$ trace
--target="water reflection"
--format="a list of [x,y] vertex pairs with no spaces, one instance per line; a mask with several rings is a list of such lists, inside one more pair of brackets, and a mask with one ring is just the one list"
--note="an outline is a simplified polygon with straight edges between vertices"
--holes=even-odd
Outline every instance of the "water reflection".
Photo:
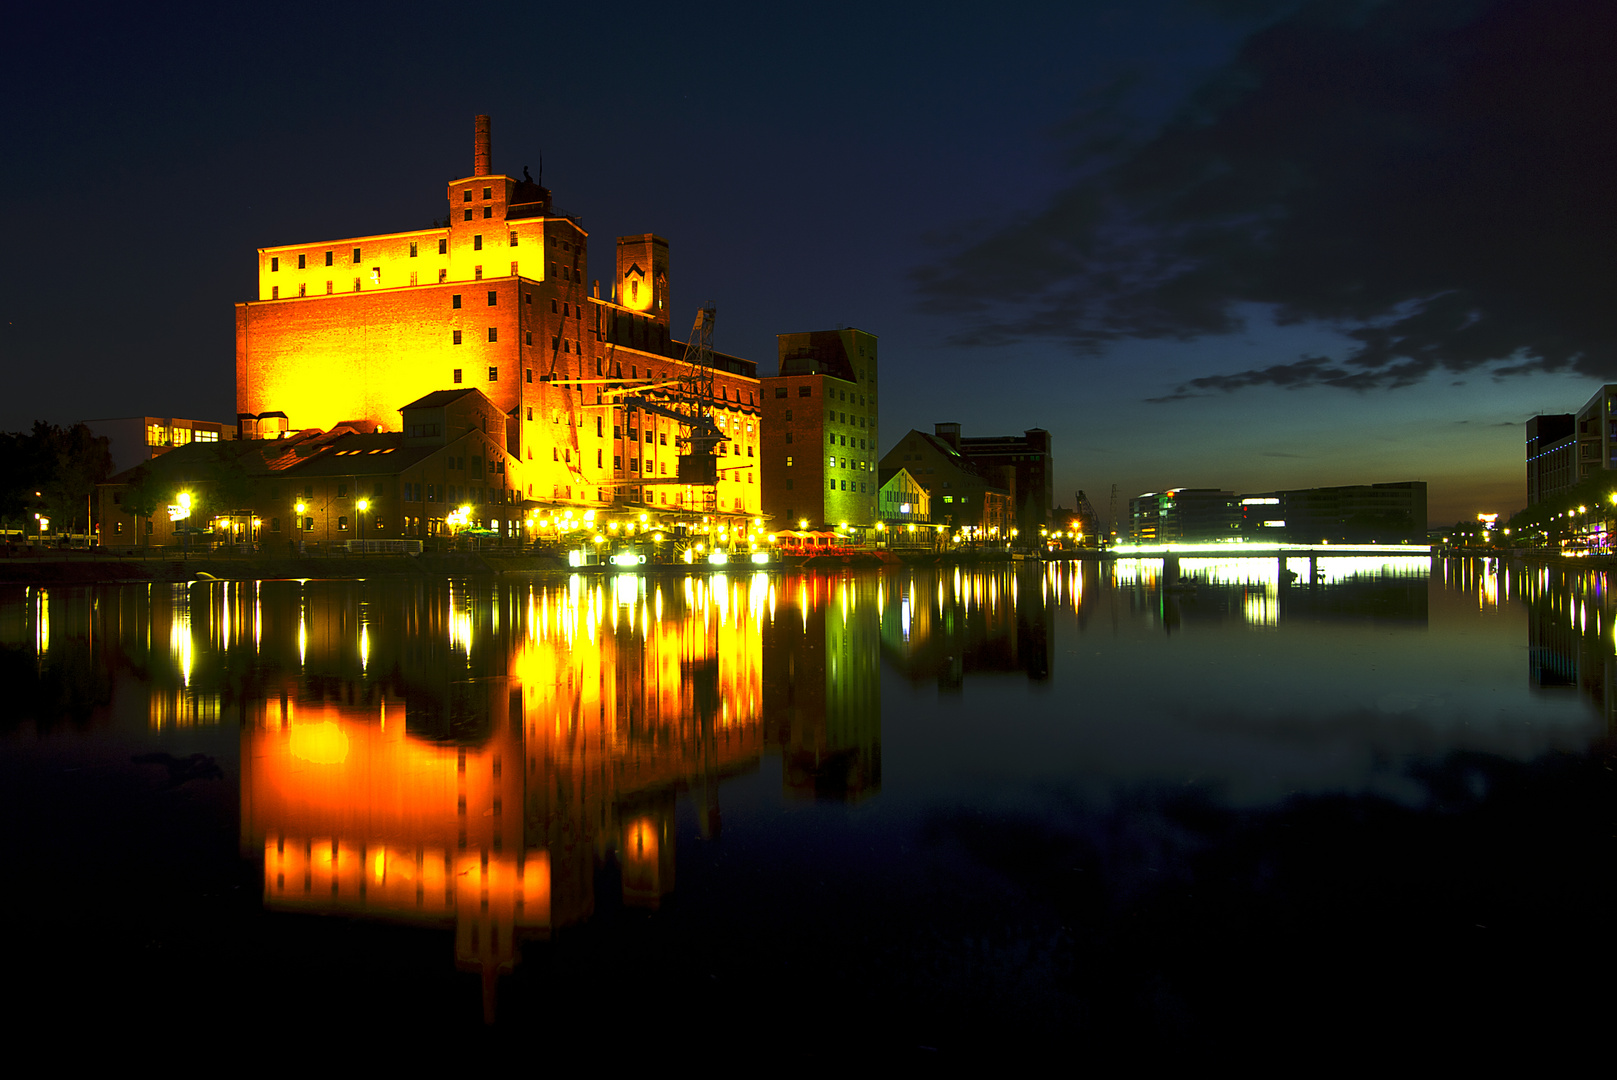
[[1082,566],[1054,564],[1045,569],[1032,564],[1019,568],[941,572],[908,571],[888,577],[884,583],[880,631],[882,657],[914,684],[932,680],[945,692],[960,692],[968,674],[1023,673],[1032,681],[1048,680],[1054,640],[1049,608],[1070,594],[1076,607],[1082,594]]
[[[491,1016],[497,987],[508,1003],[582,936],[622,929],[621,908],[648,926],[690,928],[695,908],[724,929],[685,948],[703,962],[713,941],[735,939],[730,971],[765,978],[762,954],[791,957],[819,983],[781,975],[764,989],[818,998],[841,979],[929,1012],[933,982],[956,989],[961,1015],[974,1015],[981,986],[999,979],[1008,1000],[1066,1004],[1077,979],[1096,978],[1092,1002],[1110,1001],[1154,940],[1174,940],[1185,986],[1209,971],[1238,979],[1269,914],[1279,926],[1296,916],[1272,880],[1318,888],[1314,910],[1339,919],[1337,879],[1295,875],[1355,852],[1357,873],[1373,881],[1410,821],[1439,846],[1456,814],[1472,815],[1477,850],[1495,851],[1488,817],[1471,811],[1510,786],[1511,764],[1578,749],[1613,723],[1613,617],[1601,575],[1482,563],[1317,558],[1283,566],[1276,560],[1181,560],[1176,584],[1162,561],[909,570],[880,574],[574,579],[552,582],[227,582],[0,592],[0,660],[15,700],[7,728],[125,724],[137,752],[162,748],[173,772],[190,751],[240,755],[240,795],[227,814],[229,846],[259,873],[249,890],[281,926],[304,927],[296,912],[440,928],[435,969],[479,972]],[[1203,963],[1210,940],[1240,943],[1226,966]],[[1408,846],[1408,881],[1421,881],[1425,840]],[[519,970],[524,940],[556,938]],[[173,778],[163,790],[194,794],[205,782]],[[1207,937],[1172,938],[1202,919]],[[1442,911],[1473,902],[1460,886]],[[576,973],[600,957],[578,950]]]

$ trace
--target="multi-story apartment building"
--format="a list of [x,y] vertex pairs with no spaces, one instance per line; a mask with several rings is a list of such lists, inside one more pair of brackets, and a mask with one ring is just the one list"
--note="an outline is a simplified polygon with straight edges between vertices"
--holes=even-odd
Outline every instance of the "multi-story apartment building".
[[959,437],[958,444],[959,452],[987,476],[999,479],[1000,484],[1013,494],[1014,527],[1022,538],[1035,539],[1049,523],[1054,502],[1053,485],[1052,442],[1050,432],[1035,427],[1019,436]]
[[761,443],[765,462],[762,510],[776,529],[799,524],[867,527],[877,522],[878,370],[876,336],[855,328],[778,335],[779,375],[762,380],[764,435]]
[[236,305],[237,405],[244,433],[253,434],[268,414],[284,414],[291,427],[330,429],[345,422],[365,431],[398,430],[400,404],[443,390],[475,386],[508,417],[511,452],[523,463],[522,499],[553,505],[650,505],[694,513],[757,514],[761,489],[756,462],[761,414],[755,364],[736,357],[712,354],[713,419],[721,435],[717,486],[681,485],[678,460],[692,449],[679,419],[685,347],[671,332],[668,241],[654,234],[620,237],[607,295],[588,267],[587,234],[574,216],[553,206],[550,191],[533,179],[493,172],[488,117],[477,118],[472,175],[448,182],[448,220],[427,229],[260,248],[258,298]]

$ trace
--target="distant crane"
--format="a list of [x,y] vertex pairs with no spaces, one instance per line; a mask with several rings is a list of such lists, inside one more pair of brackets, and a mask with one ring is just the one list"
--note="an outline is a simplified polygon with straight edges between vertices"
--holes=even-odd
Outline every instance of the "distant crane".
[[1117,520],[1118,485],[1114,482],[1111,486],[1108,528],[1109,532],[1109,542],[1115,543],[1118,537]]

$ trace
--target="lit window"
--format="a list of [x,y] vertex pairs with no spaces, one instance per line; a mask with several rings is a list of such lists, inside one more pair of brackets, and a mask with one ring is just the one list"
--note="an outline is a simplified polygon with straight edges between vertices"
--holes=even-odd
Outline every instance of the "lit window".
[[785,465],[790,468],[793,464],[793,458],[791,455],[787,455]]
[[512,261],[510,270],[511,276],[518,276],[519,270],[519,265],[517,261]]
[[462,331],[458,330],[452,331],[453,343],[454,344],[458,345],[462,343]]
[[474,266],[474,280],[481,280],[482,278],[483,269],[481,265]]
[[462,369],[453,369],[452,376],[452,380],[454,384],[462,384]]
[[445,283],[447,279],[447,269],[440,269],[438,272],[438,283]]
[[488,372],[488,382],[498,382],[498,367],[489,367]]

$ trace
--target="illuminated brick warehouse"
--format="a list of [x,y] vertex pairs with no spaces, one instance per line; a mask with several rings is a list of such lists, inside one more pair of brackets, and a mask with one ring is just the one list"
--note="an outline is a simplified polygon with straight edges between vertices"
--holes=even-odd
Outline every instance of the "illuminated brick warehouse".
[[[761,409],[755,363],[711,351],[712,310],[698,313],[689,348],[670,331],[669,243],[652,234],[618,238],[612,278],[605,295],[587,265],[587,234],[574,216],[553,206],[550,191],[531,178],[493,172],[489,118],[476,119],[472,175],[448,183],[448,223],[433,228],[259,248],[258,298],[236,305],[236,398],[243,438],[278,438],[286,428],[399,433],[402,407],[436,392],[476,388],[506,417],[502,436],[511,461],[503,485],[480,487],[523,505],[521,512],[501,503],[472,507],[472,517],[510,536],[523,513],[619,507],[623,512],[751,517],[760,510],[758,446]],[[440,521],[447,509],[422,503],[388,509],[386,518],[407,523]],[[420,500],[441,487],[411,484],[402,498]],[[429,535],[429,525],[405,524],[402,536]]]

